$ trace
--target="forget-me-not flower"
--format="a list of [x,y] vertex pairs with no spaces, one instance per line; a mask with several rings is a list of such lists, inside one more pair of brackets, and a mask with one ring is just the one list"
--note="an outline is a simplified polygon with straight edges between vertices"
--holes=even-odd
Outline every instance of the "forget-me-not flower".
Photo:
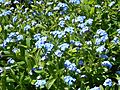
[[103,61],[101,65],[104,66],[108,67],[110,70],[112,68],[112,64],[108,61]]
[[73,83],[74,81],[75,83],[76,79],[70,76],[66,76],[65,75],[64,80],[68,85],[72,85]]
[[112,86],[112,80],[108,78],[107,78],[103,84],[105,86]]

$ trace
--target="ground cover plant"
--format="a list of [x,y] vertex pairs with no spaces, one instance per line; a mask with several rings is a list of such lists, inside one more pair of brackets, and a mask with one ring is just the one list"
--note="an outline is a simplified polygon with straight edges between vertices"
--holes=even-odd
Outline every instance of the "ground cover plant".
[[0,0],[0,90],[120,90],[120,0]]

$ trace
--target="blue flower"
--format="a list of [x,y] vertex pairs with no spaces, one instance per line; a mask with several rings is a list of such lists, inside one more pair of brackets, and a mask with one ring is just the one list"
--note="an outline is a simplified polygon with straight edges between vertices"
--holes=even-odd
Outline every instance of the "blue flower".
[[71,34],[75,31],[73,29],[75,28],[71,27],[66,27],[64,31]]
[[58,38],[62,38],[62,36],[65,36],[65,32],[63,31],[62,31],[58,34]]
[[27,31],[31,29],[31,26],[30,25],[26,25],[24,28],[24,31]]
[[44,86],[46,84],[46,80],[37,80],[35,84],[36,87]]
[[80,32],[81,36],[83,32],[84,33],[88,31],[89,31],[89,27],[85,26],[85,28],[84,26]]
[[105,55],[101,54],[103,55],[99,55],[99,57],[104,59],[108,59],[108,57],[109,56]]
[[3,68],[1,66],[0,69],[0,75],[3,71]]
[[66,76],[65,75],[64,80],[68,85],[72,85],[73,83],[74,81],[75,83],[76,79],[70,76]]
[[3,4],[6,6],[11,4],[11,1],[8,1]]
[[64,52],[59,51],[61,50],[56,50],[58,51],[55,51],[55,55],[58,57],[61,57],[63,53]]
[[78,22],[83,23],[85,18],[87,17],[83,16],[78,16],[75,20],[75,22]]
[[89,89],[92,90],[100,90],[100,87],[98,87],[94,86],[96,87]]
[[112,80],[108,78],[108,80],[107,78],[103,84],[105,86],[112,86]]
[[108,67],[110,70],[112,68],[112,64],[108,61],[103,61],[101,65],[104,66]]
[[80,66],[83,66],[84,64],[83,60],[80,60],[79,63]]
[[19,35],[15,38],[17,38],[17,41],[23,40],[23,35]]
[[54,14],[52,12],[47,12],[49,13],[46,15],[50,16]]
[[70,44],[74,44],[76,42],[74,40],[70,40]]
[[68,60],[66,60],[64,64],[65,67],[67,67],[71,65],[71,62]]
[[92,25],[93,21],[93,19],[89,18],[91,19],[89,19],[84,23],[87,24]]
[[120,29],[117,29],[117,33],[120,34]]
[[80,73],[80,70],[78,69],[77,68],[75,64],[76,63],[72,63],[68,60],[67,59],[64,63],[64,65],[68,70],[73,71],[77,71],[75,72]]
[[9,64],[14,64],[15,60],[14,61],[11,57],[7,62]]
[[96,50],[96,51],[101,53],[102,52],[106,50],[106,47],[105,49],[104,45],[99,46]]
[[59,2],[57,6],[58,7],[64,11],[66,11],[68,9],[68,5],[65,3],[63,3]]
[[41,35],[39,32],[38,34],[36,34],[32,37],[34,37],[34,40],[39,40]]
[[44,47],[46,48],[47,52],[51,51],[54,45],[50,43],[45,43],[45,46]]
[[83,45],[79,42],[81,41],[75,41],[75,46],[77,46],[81,47]]
[[58,24],[59,26],[64,27],[65,23],[64,19],[63,21],[62,19]]
[[35,44],[36,48],[40,48],[44,47],[45,43],[45,42],[47,39],[47,37],[41,37]]
[[43,61],[47,59],[48,58],[47,55],[43,55],[45,56],[42,56],[41,60],[43,60]]
[[82,24],[78,24],[78,28],[83,28],[87,25],[84,23],[80,23]]
[[69,44],[68,43],[64,43],[58,46],[62,51],[65,51],[66,48],[69,48]]
[[14,24],[17,20],[17,16],[13,17],[13,22]]
[[15,48],[11,51],[15,53],[19,51],[21,50],[17,48]]
[[18,32],[11,32],[8,37],[11,38],[16,37],[18,34]]
[[78,4],[80,4],[80,0],[70,0],[69,3]]
[[38,23],[35,21],[33,21],[31,22],[32,26],[34,26]]
[[8,11],[4,11],[2,14],[2,16],[6,16],[12,14],[12,13],[9,9]]
[[5,3],[5,0],[0,0],[0,3]]
[[70,16],[65,16],[65,20],[70,20]]
[[101,36],[106,36],[107,35],[108,37],[108,34],[106,33],[107,32],[101,29],[98,29],[96,33],[97,34]]
[[118,37],[113,37],[115,38],[111,41],[115,44],[118,44],[119,42],[119,41]]
[[71,71],[76,71],[77,69],[76,65],[74,64],[76,63],[71,63],[70,65],[65,68],[69,69]]

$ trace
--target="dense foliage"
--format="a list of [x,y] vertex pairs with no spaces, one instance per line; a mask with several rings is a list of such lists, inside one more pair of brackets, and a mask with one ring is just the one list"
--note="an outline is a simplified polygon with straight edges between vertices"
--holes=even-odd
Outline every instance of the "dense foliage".
[[0,80],[0,88],[3,90],[65,90],[120,90],[120,28],[120,1],[116,0],[112,1],[113,0],[0,0]]

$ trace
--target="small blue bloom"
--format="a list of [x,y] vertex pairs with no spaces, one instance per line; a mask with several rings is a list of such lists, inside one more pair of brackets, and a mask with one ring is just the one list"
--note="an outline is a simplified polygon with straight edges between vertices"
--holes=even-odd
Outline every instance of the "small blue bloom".
[[70,16],[65,16],[65,20],[70,20]]
[[76,71],[77,69],[76,65],[74,64],[76,63],[71,63],[70,65],[65,68],[69,69],[71,71]]
[[70,0],[69,3],[78,4],[80,4],[80,0]]
[[47,12],[49,13],[46,15],[51,16],[54,14],[52,12]]
[[35,44],[36,48],[40,48],[44,47],[45,43],[45,42],[47,39],[47,37],[41,37]]
[[110,70],[112,68],[112,64],[108,61],[103,61],[101,65],[104,66],[108,67]]
[[89,31],[89,27],[85,26],[85,28],[84,26],[80,32],[81,36],[83,32],[84,33],[88,31]]
[[23,40],[23,35],[19,35],[15,38],[17,38],[17,41]]
[[63,3],[59,2],[57,6],[58,7],[64,11],[66,11],[68,9],[68,5],[65,3]]
[[102,52],[106,50],[106,47],[105,49],[104,45],[100,46],[96,49],[96,51],[101,53]]
[[64,66],[67,67],[71,65],[71,62],[68,60],[67,59],[64,63]]
[[84,64],[83,60],[80,60],[79,63],[80,66],[83,66]]
[[58,38],[62,38],[62,36],[65,36],[65,32],[63,31],[62,31],[58,34]]
[[82,24],[78,24],[78,28],[83,28],[87,25],[84,23],[80,23]]
[[76,79],[71,77],[72,76],[66,76],[65,75],[64,80],[68,85],[72,85],[73,83],[74,81],[75,83]]
[[107,32],[101,29],[98,29],[96,33],[97,34],[101,36],[106,36],[107,35],[108,36]]
[[36,87],[44,86],[46,84],[46,80],[37,80],[35,84]]
[[0,69],[0,75],[3,71],[3,68],[1,66]]
[[73,29],[75,28],[71,27],[66,27],[64,31],[71,34],[75,31]]
[[0,3],[5,3],[5,0],[0,0]]
[[83,45],[79,42],[81,41],[75,41],[75,46],[77,46],[81,47]]
[[11,57],[7,62],[9,64],[14,64],[15,60],[14,61]]
[[13,17],[13,22],[14,24],[17,20],[17,16]]
[[17,36],[18,34],[18,32],[11,32],[8,37],[11,38],[13,38]]
[[100,90],[100,87],[98,87],[94,86],[96,87],[89,89],[92,90]]
[[41,60],[43,60],[43,61],[47,59],[48,58],[47,55],[43,55],[45,56],[42,56]]
[[27,31],[31,29],[31,26],[30,25],[26,25],[24,28],[24,31]]
[[108,80],[107,78],[103,84],[105,86],[112,86],[112,80],[108,78]]
[[32,26],[34,26],[38,23],[35,21],[33,21],[31,22]]
[[118,37],[113,37],[115,38],[111,41],[115,44],[118,44],[119,42],[119,41]]
[[45,43],[45,46],[44,47],[46,48],[47,52],[51,51],[54,46],[53,44],[49,43]]
[[59,50],[58,49],[55,53],[55,54],[57,57],[61,57],[63,53],[64,52],[62,52]]
[[78,16],[75,20],[75,22],[78,22],[83,23],[85,18],[87,17],[83,16]]
[[120,29],[117,29],[117,33],[120,34]]
[[104,59],[108,59],[108,57],[109,56],[105,55],[101,54],[103,55],[99,55],[99,57]]
[[1,14],[4,16],[6,16],[11,14],[13,13],[9,10],[7,11],[5,11]]
[[89,18],[91,19],[89,19],[84,23],[91,25],[92,25],[93,21],[93,19]]
[[11,4],[11,1],[8,1],[3,4],[6,6]]
[[74,40],[70,40],[70,44],[74,44],[76,42]]
[[69,48],[69,44],[68,43],[64,43],[58,46],[62,51],[65,51],[66,48]]
[[58,24],[59,26],[64,27],[65,23],[64,19],[63,21],[62,19]]
[[21,50],[17,48],[15,48],[11,51],[15,53],[19,51]]
[[34,40],[39,40],[41,36],[41,34],[39,33],[37,34],[36,34],[32,37],[34,37]]

